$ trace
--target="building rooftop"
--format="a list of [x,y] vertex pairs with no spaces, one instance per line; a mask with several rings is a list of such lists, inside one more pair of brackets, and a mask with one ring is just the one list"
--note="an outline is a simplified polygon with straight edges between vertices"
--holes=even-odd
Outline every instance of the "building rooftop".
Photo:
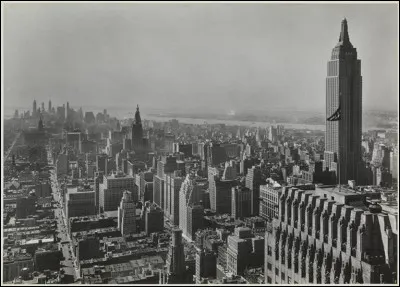
[[132,178],[135,178],[132,175],[123,173],[122,171],[117,171],[119,172],[113,172],[113,173],[109,175],[105,175],[105,177],[108,179],[106,180],[115,179]]
[[53,243],[54,241],[54,237],[49,237],[51,238],[34,239],[33,239],[25,240],[27,239],[22,239],[19,241],[22,246],[26,245],[30,245],[39,244],[41,242],[42,244],[49,243]]

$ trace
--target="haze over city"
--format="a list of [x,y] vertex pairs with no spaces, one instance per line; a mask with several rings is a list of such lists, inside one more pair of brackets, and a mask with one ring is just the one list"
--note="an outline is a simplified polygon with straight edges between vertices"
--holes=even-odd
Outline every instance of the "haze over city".
[[29,108],[34,98],[40,103],[50,99],[56,104],[64,103],[68,99],[72,106],[125,107],[132,106],[132,113],[138,103],[144,109],[157,109],[175,111],[199,110],[232,112],[251,110],[301,110],[325,113],[326,63],[339,36],[340,22],[345,16],[349,24],[350,40],[354,43],[362,63],[363,91],[363,109],[393,110],[397,107],[398,85],[398,11],[393,5],[309,4],[305,5],[285,4],[224,4],[220,3],[208,5],[127,3],[115,5],[110,3],[82,4],[45,4],[11,3],[4,7],[4,103],[6,108],[21,107]]
[[2,125],[2,284],[13,286],[85,284],[174,285],[247,285],[398,284],[398,109],[398,4],[326,4],[154,3],[27,3],[2,1],[4,38],[2,87],[5,92]]

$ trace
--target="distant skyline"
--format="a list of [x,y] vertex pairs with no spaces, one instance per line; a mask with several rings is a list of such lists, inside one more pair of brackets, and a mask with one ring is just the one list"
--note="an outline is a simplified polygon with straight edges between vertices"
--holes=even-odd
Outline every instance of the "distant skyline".
[[398,6],[393,4],[333,4],[197,3],[151,3],[48,3],[9,3],[3,5],[4,101],[5,108],[18,107],[31,108],[34,98],[39,105],[51,99],[55,107],[69,101],[72,107],[96,106],[106,108],[116,106],[135,109],[138,103],[142,109],[156,109],[180,112],[195,111],[213,112],[279,110],[301,110],[325,113],[325,87],[327,63],[339,37],[341,21],[345,16],[348,22],[350,39],[360,56],[363,81],[363,110],[396,110],[398,105]]

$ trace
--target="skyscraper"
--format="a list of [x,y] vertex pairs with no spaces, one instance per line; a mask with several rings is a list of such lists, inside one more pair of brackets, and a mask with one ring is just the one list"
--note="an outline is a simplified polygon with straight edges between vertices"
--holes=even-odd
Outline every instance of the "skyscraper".
[[249,217],[251,215],[252,199],[251,192],[252,194],[252,192],[249,188],[241,186],[234,186],[236,187],[232,187],[232,207],[231,216],[236,219],[237,218]]
[[335,114],[340,115],[333,120],[326,120],[325,153],[325,167],[333,170],[332,162],[340,163],[337,175],[342,183],[347,183],[348,180],[356,179],[357,173],[357,168],[361,161],[362,104],[362,87],[361,62],[357,57],[357,52],[349,40],[348,28],[346,18],[341,22],[341,29],[339,41],[332,51],[331,58],[327,66],[326,93],[326,114],[327,118],[331,117]]
[[172,231],[172,236],[171,243],[167,257],[167,265],[168,273],[172,274],[179,277],[184,273],[185,269],[185,261],[184,246],[182,242],[182,230],[175,227]]
[[34,100],[33,103],[32,116],[35,117],[37,113],[37,107],[36,100]]
[[258,217],[259,213],[260,191],[260,185],[262,184],[261,169],[259,166],[252,166],[254,167],[248,169],[248,172],[246,176],[246,187],[250,189],[251,191],[251,214]]
[[137,106],[137,109],[135,115],[135,119],[132,125],[132,146],[135,151],[138,150],[139,150],[142,148],[143,138],[143,129],[140,115],[139,106]]
[[[207,187],[207,181],[202,178],[197,178],[192,174],[188,174],[182,184],[179,193],[179,227],[183,232],[183,236],[192,241],[192,234],[195,234],[196,228],[193,232],[194,223],[193,225],[193,218],[197,219],[200,218],[199,213],[200,213],[199,208],[193,208],[193,206],[197,206],[203,198],[205,191]],[[189,211],[189,207],[191,208]]]
[[124,191],[123,196],[121,200],[120,205],[118,208],[118,227],[122,235],[128,235],[136,232],[136,208],[135,204],[132,199],[132,195],[130,191]]
[[52,111],[52,105],[51,100],[49,100],[48,105],[48,113],[51,113]]

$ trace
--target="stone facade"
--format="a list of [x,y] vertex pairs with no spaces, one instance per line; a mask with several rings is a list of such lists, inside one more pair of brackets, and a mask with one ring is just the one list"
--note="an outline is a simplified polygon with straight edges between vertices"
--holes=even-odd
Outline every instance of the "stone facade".
[[392,232],[393,227],[387,214],[367,210],[340,203],[318,195],[313,190],[305,191],[294,187],[284,190],[280,197],[279,204],[279,219],[274,219],[272,233],[266,232],[265,261],[265,283],[280,284],[348,284],[393,283],[395,276],[393,272],[397,269],[397,246],[396,242],[397,235]]

